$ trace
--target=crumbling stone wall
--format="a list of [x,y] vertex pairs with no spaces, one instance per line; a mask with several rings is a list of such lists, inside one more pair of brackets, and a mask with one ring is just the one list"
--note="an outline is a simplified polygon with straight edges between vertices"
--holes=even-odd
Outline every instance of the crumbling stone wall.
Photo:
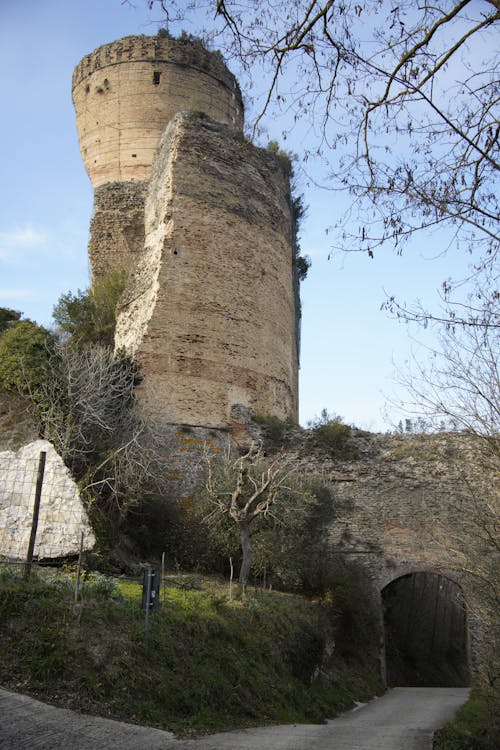
[[446,576],[461,588],[467,607],[467,622],[471,653],[471,669],[477,676],[485,673],[495,657],[499,624],[488,579],[499,566],[498,553],[490,535],[498,525],[500,489],[499,477],[485,467],[489,464],[488,454],[484,455],[481,441],[464,434],[410,435],[380,435],[354,431],[346,452],[347,457],[314,446],[313,433],[298,435],[294,450],[298,469],[301,474],[317,473],[332,483],[337,510],[336,519],[330,530],[331,539],[338,553],[365,566],[378,592],[397,578],[413,572],[437,573]]
[[216,427],[228,425],[232,405],[243,404],[255,413],[274,414],[282,419],[297,419],[297,362],[288,176],[274,155],[248,144],[225,126],[203,117],[180,113],[171,121],[160,143],[146,204],[146,250],[117,322],[116,346],[123,346],[140,361],[145,378],[143,402],[149,411],[169,421]]
[[128,37],[100,48],[82,60],[73,75],[73,94],[83,160],[96,191],[89,249],[93,276],[115,269],[125,269],[130,279],[119,309],[115,345],[124,348],[140,362],[143,381],[138,393],[142,408],[160,424],[179,424],[224,430],[229,427],[234,406],[296,422],[298,407],[298,352],[297,321],[300,315],[294,284],[293,238],[288,167],[286,161],[245,141],[242,134],[243,110],[239,87],[218,54],[207,52],[199,43],[160,35],[156,37]]
[[145,231],[144,226],[144,204],[148,183],[130,181],[121,183],[111,182],[97,188],[94,194],[94,209],[90,229],[90,239],[88,249],[93,276],[99,276],[114,270],[125,270],[130,279],[133,275],[139,258],[144,248]]

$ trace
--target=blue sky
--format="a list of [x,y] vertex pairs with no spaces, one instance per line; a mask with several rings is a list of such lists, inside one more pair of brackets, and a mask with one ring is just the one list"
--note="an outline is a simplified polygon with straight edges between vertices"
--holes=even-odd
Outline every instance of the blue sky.
[[[136,0],[133,6],[112,0],[0,0],[0,68],[2,72],[3,116],[0,120],[0,141],[3,146],[0,186],[0,305],[17,309],[41,324],[50,324],[52,308],[61,293],[88,286],[89,276],[86,247],[92,207],[92,190],[80,157],[71,94],[71,72],[82,57],[100,45],[126,35],[157,33],[145,0]],[[309,209],[301,232],[303,252],[311,257],[312,267],[302,287],[303,316],[300,397],[300,418],[302,425],[325,409],[343,417],[345,421],[370,430],[388,430],[400,417],[392,408],[392,420],[385,417],[386,398],[393,390],[395,362],[401,367],[416,347],[408,327],[379,310],[387,292],[408,303],[419,297],[424,303],[433,301],[442,279],[460,273],[466,262],[452,254],[443,255],[446,239],[437,235],[421,238],[400,258],[389,248],[371,260],[364,255],[353,254],[328,260],[331,240],[325,231],[345,208],[343,200],[309,186],[305,177],[299,175],[299,188]],[[308,138],[298,132],[286,145],[299,156]],[[280,140],[279,124],[268,122],[266,139]]]

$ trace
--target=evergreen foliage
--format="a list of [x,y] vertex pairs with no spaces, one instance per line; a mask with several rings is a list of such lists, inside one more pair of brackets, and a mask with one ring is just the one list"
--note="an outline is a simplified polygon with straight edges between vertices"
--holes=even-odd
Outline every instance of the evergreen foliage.
[[317,446],[330,450],[337,456],[347,458],[355,458],[355,452],[350,440],[352,432],[352,428],[344,423],[339,415],[330,415],[326,409],[323,409],[319,418],[311,421],[309,425],[312,431],[314,441]]
[[[208,485],[200,487],[194,498],[190,512],[189,527],[196,534],[194,562],[206,570],[228,571],[230,558],[235,568],[239,568],[242,562],[241,522],[251,524],[251,580],[283,590],[321,594],[329,587],[328,578],[333,565],[331,545],[328,540],[328,530],[338,509],[331,486],[317,477],[302,479],[295,475],[288,464],[280,466],[280,460],[260,458],[256,461],[245,462],[244,470],[248,471],[248,489],[260,484],[270,468],[274,472],[278,466],[281,474],[270,484],[271,500],[266,493],[259,495],[259,510],[249,521],[244,514],[239,522],[235,512],[231,515],[230,507],[233,494],[240,477],[240,464],[228,457],[213,465]],[[243,504],[249,497],[243,494]]]
[[0,335],[6,330],[19,321],[21,316],[21,312],[8,308],[0,307]]
[[78,346],[90,344],[99,344],[109,346],[114,346],[114,337],[117,305],[126,285],[126,272],[117,269],[96,279],[91,287],[83,291],[79,289],[76,294],[69,292],[61,296],[53,311],[53,317],[59,330]]
[[40,402],[42,385],[52,376],[50,354],[54,345],[54,337],[48,330],[29,320],[25,320],[15,323],[0,335],[0,384],[7,389],[15,389],[30,396],[35,404]]
[[273,415],[261,414],[256,414],[253,418],[256,424],[260,425],[266,446],[275,447],[281,447],[287,443],[287,432],[290,426],[290,424]]

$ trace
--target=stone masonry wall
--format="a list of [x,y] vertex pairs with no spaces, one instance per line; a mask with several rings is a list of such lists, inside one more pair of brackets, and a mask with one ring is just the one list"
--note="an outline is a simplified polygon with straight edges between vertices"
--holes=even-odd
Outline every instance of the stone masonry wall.
[[244,141],[227,127],[202,116],[179,114],[172,120],[161,141],[146,202],[146,249],[116,324],[116,347],[124,346],[140,362],[147,377],[139,396],[146,409],[162,421],[219,427],[228,425],[232,406],[239,403],[255,413],[271,414],[293,421],[297,419],[297,365],[290,212],[288,179],[277,157]]
[[396,578],[412,572],[438,573],[451,579],[461,587],[467,605],[467,618],[471,647],[471,669],[478,674],[494,659],[495,631],[498,626],[498,613],[494,611],[488,581],[500,562],[490,535],[498,527],[500,488],[500,479],[494,471],[484,471],[490,459],[484,457],[482,443],[466,435],[377,435],[354,431],[350,446],[350,457],[345,458],[327,450],[315,448],[311,432],[303,435],[294,449],[299,474],[319,474],[332,484],[337,511],[330,533],[338,553],[357,561],[365,567],[379,592]]
[[159,423],[228,429],[234,405],[295,422],[298,409],[298,319],[300,312],[294,281],[289,175],[280,158],[242,139],[243,109],[240,88],[218,53],[207,52],[200,43],[186,39],[175,40],[161,33],[155,37],[128,37],[103,46],[81,60],[73,75],[73,93],[82,157],[96,191],[89,250],[93,278],[114,269],[126,270],[129,282],[120,303],[115,344],[128,350],[142,367],[143,382],[138,392],[142,406]]
[[76,113],[81,152],[88,173],[95,188],[109,182],[150,179],[152,161],[161,133],[173,115],[179,111],[201,111],[217,120],[241,131],[243,119],[243,109],[241,93],[234,77],[225,66],[219,54],[209,52],[200,44],[159,34],[153,37],[139,36],[127,37],[103,46],[83,58],[74,71],[72,94]]
[[108,183],[96,189],[94,195],[94,208],[90,231],[90,238],[88,250],[93,276],[99,276],[114,270],[125,270],[129,278],[133,275],[139,258],[143,251],[145,234],[144,223],[144,204],[148,186],[146,182]]

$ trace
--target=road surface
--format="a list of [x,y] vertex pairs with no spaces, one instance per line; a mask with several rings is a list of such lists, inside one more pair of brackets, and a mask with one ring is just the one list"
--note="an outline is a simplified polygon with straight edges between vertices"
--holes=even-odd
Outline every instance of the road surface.
[[466,701],[469,691],[465,688],[394,688],[380,698],[322,725],[283,725],[226,732],[193,740],[178,740],[172,733],[81,714],[65,709],[56,708],[27,697],[0,689],[0,750],[7,750],[431,750],[434,730],[448,721],[462,703]]

